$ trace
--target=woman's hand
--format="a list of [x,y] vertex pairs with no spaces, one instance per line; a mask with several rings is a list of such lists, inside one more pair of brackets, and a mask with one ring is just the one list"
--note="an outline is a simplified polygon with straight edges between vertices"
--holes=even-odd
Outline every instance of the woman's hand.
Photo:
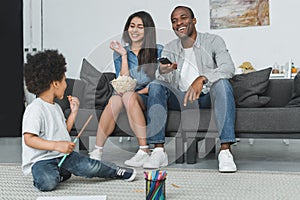
[[148,94],[148,87],[146,87],[142,89],[136,92],[139,94]]
[[120,42],[114,40],[114,42],[113,40],[110,44],[110,48],[118,53],[122,56],[123,56],[127,55],[127,51],[126,50],[122,45]]
[[124,93],[122,92],[117,92],[116,90],[116,94],[121,97],[122,97]]

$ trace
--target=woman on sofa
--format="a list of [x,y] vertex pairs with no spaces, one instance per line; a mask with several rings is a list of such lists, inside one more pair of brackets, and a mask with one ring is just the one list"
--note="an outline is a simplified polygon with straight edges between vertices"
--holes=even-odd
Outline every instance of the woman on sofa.
[[125,25],[122,37],[123,42],[127,45],[123,46],[119,41],[112,41],[110,44],[110,48],[114,51],[113,56],[116,73],[116,77],[123,76],[129,76],[137,81],[135,92],[126,92],[121,94],[116,92],[112,95],[100,118],[98,126],[95,149],[89,153],[90,158],[100,160],[103,152],[103,147],[108,137],[114,130],[118,116],[124,107],[125,108],[131,128],[136,135],[139,145],[139,149],[135,155],[130,159],[125,161],[126,165],[135,167],[139,167],[143,166],[143,163],[148,160],[150,151],[146,139],[146,122],[143,111],[145,110],[147,104],[148,84],[154,79],[156,70],[158,66],[157,58],[160,57],[163,46],[156,43],[156,34],[155,25],[151,15],[144,11],[140,11],[134,13],[129,16]]

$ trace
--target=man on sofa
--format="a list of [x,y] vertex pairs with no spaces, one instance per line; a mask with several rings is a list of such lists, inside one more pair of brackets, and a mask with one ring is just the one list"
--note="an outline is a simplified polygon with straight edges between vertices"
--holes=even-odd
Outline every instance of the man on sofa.
[[163,50],[162,55],[170,60],[172,64],[164,64],[160,63],[160,67],[156,72],[156,76],[157,80],[149,85],[149,90],[147,108],[147,124],[147,140],[149,144],[154,144],[155,148],[149,159],[144,165],[145,168],[157,168],[161,166],[168,157],[164,149],[165,135],[165,129],[168,109],[175,110],[182,110],[188,108],[213,108],[215,118],[220,138],[221,146],[220,151],[218,156],[220,172],[236,172],[237,168],[234,162],[230,149],[230,145],[236,142],[234,128],[236,112],[232,87],[228,79],[234,75],[235,69],[233,62],[224,42],[222,38],[216,35],[205,33],[200,33],[196,31],[196,19],[193,12],[189,7],[183,6],[178,6],[171,12],[171,21],[173,29],[178,38],[168,43]]

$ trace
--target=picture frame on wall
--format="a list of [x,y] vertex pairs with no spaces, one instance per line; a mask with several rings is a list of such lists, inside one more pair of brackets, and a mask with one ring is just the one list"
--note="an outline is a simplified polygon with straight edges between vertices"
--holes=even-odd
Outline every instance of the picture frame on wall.
[[269,8],[269,0],[214,0],[210,0],[210,29],[219,29],[232,28],[254,26],[265,26],[270,25]]

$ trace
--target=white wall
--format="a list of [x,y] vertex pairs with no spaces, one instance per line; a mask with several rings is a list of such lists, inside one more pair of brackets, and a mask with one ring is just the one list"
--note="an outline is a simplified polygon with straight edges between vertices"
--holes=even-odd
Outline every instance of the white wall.
[[156,24],[158,35],[158,42],[163,44],[176,37],[171,29],[170,17],[170,13],[175,6],[184,3],[192,8],[197,19],[197,31],[214,33],[222,36],[225,40],[237,68],[243,61],[250,61],[259,70],[275,63],[284,64],[291,58],[300,67],[300,57],[298,51],[300,44],[300,31],[297,13],[300,7],[300,1],[292,0],[280,0],[274,1],[270,0],[270,26],[238,28],[225,29],[219,30],[210,30],[209,25],[209,0],[187,0],[183,1],[175,0],[135,0],[110,0],[105,2],[98,0],[43,0],[43,39],[43,49],[54,48],[59,49],[66,57],[68,64],[67,77],[79,77],[82,58],[86,57],[100,70],[104,68],[113,70],[112,63],[112,53],[108,46],[109,42],[113,39],[120,39],[124,24],[128,16],[132,13],[139,10],[144,10],[150,13],[153,17]]

